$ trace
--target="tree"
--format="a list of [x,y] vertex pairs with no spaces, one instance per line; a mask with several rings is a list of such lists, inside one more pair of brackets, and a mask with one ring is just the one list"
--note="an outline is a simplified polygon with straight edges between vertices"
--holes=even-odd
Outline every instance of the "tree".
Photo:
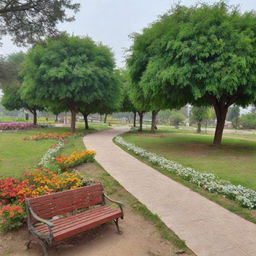
[[19,53],[12,54],[6,57],[0,57],[0,88],[3,88],[10,85],[10,84],[17,83],[18,81],[18,75],[20,68],[22,62],[24,58],[24,54],[21,52]]
[[212,5],[204,4],[188,7],[178,5],[171,10],[148,28],[144,29],[143,33],[134,36],[134,44],[131,49],[131,55],[128,61],[131,71],[132,79],[139,84],[147,95],[151,95],[152,102],[156,107],[164,105],[178,108],[188,103],[200,106],[213,105],[216,114],[217,122],[213,143],[218,146],[221,142],[228,107],[234,104],[245,106],[254,101],[256,94],[256,77],[255,73],[256,65],[256,14],[252,12],[240,13],[237,8],[230,7],[222,1]]
[[247,113],[249,114],[244,114],[240,117],[239,121],[243,128],[248,129],[255,129],[256,127],[256,113]]
[[[23,78],[22,94],[25,99],[35,99],[42,104],[47,105],[52,105],[61,104],[71,111],[71,131],[75,132],[76,115],[80,107],[97,102],[110,102],[112,99],[111,94],[118,90],[118,82],[114,72],[114,61],[112,53],[109,48],[100,44],[96,44],[93,40],[88,37],[82,38],[67,35],[63,35],[57,39],[50,38],[41,44],[38,44],[31,49],[25,58],[24,67],[22,72]],[[106,100],[110,97],[110,100]]]
[[143,92],[140,87],[135,84],[131,82],[129,84],[129,91],[128,89],[129,97],[130,99],[135,108],[136,109],[139,116],[139,131],[142,131],[143,127],[143,118],[148,108],[148,102],[145,98],[143,94]]
[[200,133],[201,133],[201,128],[202,122],[208,119],[209,117],[209,109],[208,107],[200,106],[202,107],[193,106],[191,112],[191,118],[192,120],[197,122],[197,132]]
[[20,89],[21,88],[17,87],[9,86],[11,87],[6,87],[4,90],[4,94],[2,100],[1,99],[1,104],[8,110],[18,110],[22,108],[23,108],[29,111],[33,116],[33,124],[36,125],[37,125],[37,112],[38,110],[42,111],[43,109],[43,107],[42,106],[31,103],[28,103],[22,100],[21,97],[20,93]]
[[166,124],[170,124],[171,120],[171,110],[167,109],[169,110],[163,110],[159,112],[158,117],[159,121],[162,123]]
[[171,122],[175,127],[177,130],[179,127],[180,123],[186,119],[186,118],[181,112],[177,111],[172,111],[171,116]]
[[227,120],[232,122],[233,127],[236,129],[238,128],[238,125],[240,113],[240,107],[236,105],[235,105],[229,109],[227,115]]
[[19,74],[21,67],[21,65],[24,59],[24,54],[22,53],[16,53],[10,55],[6,58],[5,63],[4,65],[7,66],[11,67],[11,71],[8,75],[5,80],[3,89],[4,95],[1,102],[4,107],[9,110],[18,110],[22,108],[26,109],[27,110],[32,113],[33,117],[33,122],[35,126],[37,123],[37,110],[43,110],[43,107],[37,104],[33,101],[25,101],[21,96],[20,91],[22,80]]
[[137,111],[135,107],[130,98],[129,91],[129,83],[131,82],[129,78],[129,75],[127,70],[120,70],[120,76],[121,92],[121,102],[119,110],[121,112],[132,112],[133,114],[133,127],[136,127],[136,115]]
[[34,43],[39,40],[48,36],[56,35],[58,31],[56,26],[59,22],[70,21],[74,20],[74,16],[68,16],[66,12],[67,9],[69,14],[71,10],[76,13],[79,9],[80,5],[77,3],[72,3],[72,0],[27,0],[19,1],[9,0],[5,0],[0,2],[0,21],[1,29],[0,40],[3,35],[8,34],[12,36],[15,43],[19,45],[23,45],[27,43]]

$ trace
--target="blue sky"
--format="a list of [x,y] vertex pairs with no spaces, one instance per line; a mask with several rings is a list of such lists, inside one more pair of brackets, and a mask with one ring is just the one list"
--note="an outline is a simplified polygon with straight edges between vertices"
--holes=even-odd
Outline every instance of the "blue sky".
[[[100,42],[112,48],[116,59],[117,66],[121,67],[124,63],[125,50],[128,49],[131,44],[131,40],[129,39],[129,35],[134,32],[141,32],[141,30],[152,22],[157,19],[158,16],[166,12],[174,4],[178,1],[168,0],[78,0],[74,2],[81,2],[81,10],[76,16],[76,20],[71,23],[60,24],[59,28],[66,31],[71,34],[82,36],[91,36],[95,41]],[[256,9],[256,0],[229,0],[228,3],[236,5],[240,5],[242,11]],[[10,38],[6,37],[3,40],[3,45],[1,49],[1,54],[8,54],[22,50],[11,43]],[[184,0],[180,2],[186,5],[191,5],[199,1],[188,0]],[[209,2],[215,2],[210,0]]]

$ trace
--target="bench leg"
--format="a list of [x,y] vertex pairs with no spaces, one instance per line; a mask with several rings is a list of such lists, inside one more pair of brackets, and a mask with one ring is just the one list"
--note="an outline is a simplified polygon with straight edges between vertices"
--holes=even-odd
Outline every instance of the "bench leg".
[[27,249],[30,249],[30,246],[32,242],[34,242],[38,243],[41,247],[43,251],[43,256],[48,256],[47,247],[45,243],[45,242],[42,241],[42,240],[35,238],[32,239],[25,244]]
[[122,234],[121,230],[120,232],[119,224],[118,223],[119,219],[115,219],[117,220],[114,220],[114,222],[116,226],[118,234]]

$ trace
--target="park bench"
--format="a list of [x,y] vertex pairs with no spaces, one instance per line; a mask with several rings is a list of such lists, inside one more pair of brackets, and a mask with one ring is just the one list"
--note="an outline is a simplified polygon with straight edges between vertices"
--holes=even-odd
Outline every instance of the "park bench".
[[[92,229],[107,222],[113,221],[115,222],[118,233],[120,233],[118,222],[119,218],[123,219],[124,216],[121,202],[115,201],[108,197],[103,191],[102,185],[99,183],[71,190],[60,192],[50,194],[34,198],[28,198],[25,200],[28,218],[27,222],[29,230],[33,237],[26,245],[29,250],[31,242],[35,240],[42,247],[44,256],[47,256],[47,247],[55,244],[63,240],[85,231]],[[118,208],[107,206],[105,202],[106,199],[118,205]]]

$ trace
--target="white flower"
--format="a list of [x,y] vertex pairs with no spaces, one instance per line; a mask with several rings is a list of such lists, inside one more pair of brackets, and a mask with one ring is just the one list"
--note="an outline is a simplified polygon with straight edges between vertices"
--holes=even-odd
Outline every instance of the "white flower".
[[41,159],[38,165],[42,167],[47,168],[47,167],[55,158],[59,152],[64,146],[64,142],[63,140],[59,140],[59,141],[56,146],[57,147],[51,147],[47,152]]
[[210,192],[216,192],[224,195],[231,199],[235,200],[241,205],[250,209],[256,208],[256,191],[244,187],[240,185],[234,185],[229,182],[230,181],[220,180],[213,174],[209,173],[205,173],[199,172],[191,168],[187,168],[175,162],[169,160],[154,153],[149,152],[143,149],[125,141],[122,137],[118,136],[113,140],[117,143],[124,147],[129,151],[130,151],[152,163],[159,166],[161,168],[179,176],[188,181],[201,187]]

